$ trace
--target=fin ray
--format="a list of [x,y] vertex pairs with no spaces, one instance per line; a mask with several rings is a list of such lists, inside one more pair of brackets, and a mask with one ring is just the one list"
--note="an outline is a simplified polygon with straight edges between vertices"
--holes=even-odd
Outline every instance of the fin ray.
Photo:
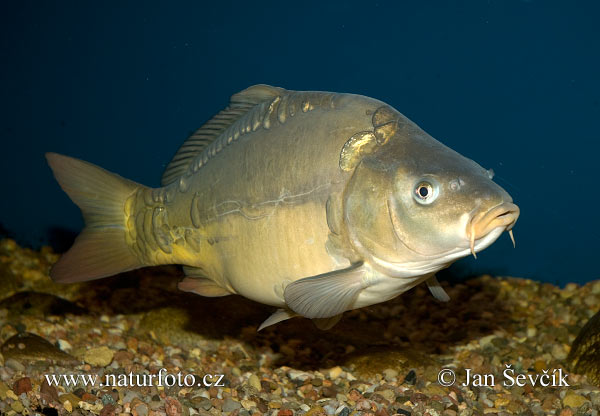
[[368,286],[363,279],[366,273],[364,266],[360,263],[349,268],[306,278],[298,280],[288,285],[283,292],[286,303],[291,310],[307,318],[331,318],[342,313],[351,308],[361,290]]
[[271,315],[261,324],[257,330],[257,332],[267,327],[278,323],[291,318],[298,316],[296,313],[287,309],[279,309]]
[[144,266],[128,246],[125,239],[126,228],[124,206],[126,201],[141,185],[123,178],[90,163],[54,153],[47,153],[46,158],[60,186],[81,209],[85,221],[86,227],[76,239],[74,244],[59,260],[52,268],[50,274],[55,281],[69,283],[97,279]]
[[196,294],[207,297],[219,297],[231,295],[229,291],[219,286],[214,282],[208,278],[198,277],[190,277],[188,276],[178,283],[178,289],[182,291],[195,293]]
[[434,275],[425,281],[432,295],[439,301],[444,302],[448,302],[450,299],[449,295],[445,291],[440,284],[435,275]]
[[286,91],[284,89],[261,84],[255,85],[235,94],[231,97],[229,106],[215,115],[201,127],[192,134],[181,146],[167,166],[161,179],[161,185],[165,186],[173,182],[184,174],[188,169],[193,160],[207,148],[212,143],[229,127],[248,113],[256,106],[281,94]]

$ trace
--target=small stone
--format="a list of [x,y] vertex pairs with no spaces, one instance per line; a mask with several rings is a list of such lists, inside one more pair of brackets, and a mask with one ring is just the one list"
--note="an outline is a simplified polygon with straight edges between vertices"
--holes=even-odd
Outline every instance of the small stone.
[[494,407],[499,408],[503,406],[507,406],[510,402],[510,399],[509,399],[505,397],[499,397],[501,398],[497,398],[494,402]]
[[250,400],[241,400],[241,404],[244,409],[249,410],[257,406],[255,401]]
[[534,363],[534,368],[538,374],[542,373],[543,370],[547,368],[546,362],[543,360],[536,360]]
[[322,388],[321,391],[322,396],[327,398],[331,398],[335,397],[337,393],[337,389],[333,386],[326,386]]
[[[74,409],[73,408],[77,407],[79,402],[81,399],[72,393],[67,393],[59,396],[59,400],[68,411],[70,412]],[[68,409],[70,408],[71,410]]]
[[59,348],[64,351],[67,350],[71,350],[72,348],[72,346],[67,340],[61,339],[58,340]]
[[31,381],[29,377],[24,377],[15,381],[13,385],[13,391],[18,395],[23,394],[21,393],[26,393],[32,390],[32,386]]
[[340,412],[338,415],[339,416],[349,416],[350,414],[350,409],[348,407],[344,407]]
[[334,367],[329,370],[329,378],[331,378],[333,380],[337,379],[341,374],[343,371],[341,367],[339,366],[335,366],[337,367]]
[[335,410],[337,410],[332,406],[328,404],[324,406],[324,409],[327,414],[328,415],[330,416],[335,414]]
[[16,360],[12,358],[8,358],[5,362],[5,366],[14,370],[18,372],[22,372],[25,370],[25,366],[23,364]]
[[103,406],[101,403],[93,404],[91,404],[87,402],[81,401],[78,405],[84,410],[86,410],[92,412],[93,414],[97,414],[102,410]]
[[405,376],[404,381],[405,382],[408,384],[414,385],[416,381],[416,374],[414,370],[410,370],[408,374]]
[[227,398],[223,403],[222,407],[222,411],[225,412],[231,412],[233,411],[241,408],[241,403],[230,398]]
[[537,328],[534,326],[528,326],[527,329],[527,336],[530,338],[535,337],[537,333]]
[[584,302],[587,306],[591,307],[595,307],[599,302],[597,297],[593,295],[589,295],[584,298]]
[[45,378],[40,386],[40,397],[45,404],[55,403],[59,402],[59,397],[57,391],[55,387],[48,384],[47,380]]
[[260,381],[260,379],[254,374],[253,374],[249,377],[248,382],[248,384],[259,392],[261,391],[262,387]]
[[140,401],[141,402],[136,402],[134,406],[132,402],[132,404],[131,408],[133,416],[147,416],[148,414],[148,406],[144,403]]
[[15,412],[20,413],[24,410],[23,404],[20,401],[16,400],[18,401],[14,401],[11,403],[11,407]]
[[13,390],[8,389],[6,392],[6,397],[7,397],[14,400],[18,400],[18,396],[13,392]]
[[180,416],[182,413],[182,407],[180,403],[177,399],[171,397],[167,397],[166,399],[165,397],[165,410],[168,416]]
[[393,403],[395,400],[396,395],[394,391],[389,389],[387,389],[377,392],[385,399],[391,403]]
[[8,385],[5,383],[1,381],[0,382],[0,399],[5,400],[7,396],[6,397],[6,393],[9,389]]
[[115,406],[113,404],[109,403],[110,404],[105,404],[101,411],[99,415],[102,416],[115,416],[116,410]]
[[98,399],[97,398],[95,395],[85,392],[81,395],[81,400],[85,401],[89,403],[96,403],[94,402]]
[[282,409],[278,411],[277,416],[293,416],[293,411],[290,409]]
[[563,405],[566,406],[576,409],[578,408],[588,401],[584,396],[572,393],[568,394],[567,394],[563,400]]
[[315,406],[311,408],[310,409],[305,415],[306,416],[325,416],[327,415],[325,410],[320,406]]
[[322,386],[323,382],[323,380],[319,378],[315,378],[311,380],[311,384],[316,387],[318,387]]
[[362,398],[362,394],[355,389],[353,389],[348,393],[348,397],[350,401],[356,402]]
[[552,356],[558,360],[562,360],[566,359],[568,354],[564,347],[560,344],[554,344],[551,351]]
[[114,351],[109,348],[105,346],[93,348],[85,351],[83,358],[85,362],[93,366],[99,367],[103,367],[107,366],[112,362],[114,355]]
[[573,416],[574,414],[572,409],[568,408],[564,408],[560,413],[559,416]]
[[390,382],[397,378],[398,374],[399,373],[395,370],[390,368],[383,370],[383,374],[386,381]]
[[496,336],[497,335],[492,334],[487,336],[482,337],[479,341],[480,346],[483,348],[484,348],[487,346],[492,344],[492,342]]
[[132,403],[135,398],[139,398],[141,396],[137,392],[133,390],[129,390],[124,396],[122,400],[122,403]]

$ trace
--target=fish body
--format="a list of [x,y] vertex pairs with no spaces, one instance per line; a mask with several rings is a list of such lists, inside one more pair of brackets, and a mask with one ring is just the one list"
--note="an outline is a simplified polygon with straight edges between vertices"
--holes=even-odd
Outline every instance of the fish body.
[[50,272],[55,280],[68,282],[94,279],[143,266],[165,264],[183,264],[186,275],[179,288],[206,296],[237,294],[279,308],[261,327],[298,315],[313,318],[320,328],[330,328],[344,312],[390,299],[426,280],[433,294],[441,300],[448,299],[433,274],[459,258],[486,248],[505,230],[511,230],[520,212],[508,194],[491,180],[491,173],[432,138],[399,112],[381,101],[359,95],[318,92],[296,92],[258,84],[232,96],[230,105],[210,120],[184,143],[164,172],[161,188],[149,188],[127,180],[82,161],[50,153],[47,158],[61,186],[82,209],[87,226],[75,243]]

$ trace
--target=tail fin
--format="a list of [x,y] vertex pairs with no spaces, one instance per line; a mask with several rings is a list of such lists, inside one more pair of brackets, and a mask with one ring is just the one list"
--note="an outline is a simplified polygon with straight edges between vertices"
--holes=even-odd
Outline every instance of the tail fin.
[[143,266],[126,243],[125,235],[127,231],[124,205],[128,197],[138,188],[142,186],[87,162],[54,153],[47,153],[46,157],[56,179],[62,188],[80,208],[85,221],[86,227],[76,239],[74,244],[51,269],[50,274],[54,281],[67,283],[91,280],[109,276]]

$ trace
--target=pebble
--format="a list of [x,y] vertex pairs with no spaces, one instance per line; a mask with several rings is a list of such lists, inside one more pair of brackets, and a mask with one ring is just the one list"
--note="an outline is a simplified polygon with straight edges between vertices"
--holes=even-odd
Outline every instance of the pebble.
[[241,404],[244,409],[249,410],[257,406],[256,402],[255,402],[251,400],[241,400]]
[[58,341],[59,347],[61,350],[71,350],[72,348],[72,346],[68,341],[63,339],[59,339]]
[[182,412],[182,407],[180,403],[177,399],[171,397],[167,397],[166,399],[165,397],[165,410],[168,416],[181,416]]
[[78,407],[78,404],[80,400],[80,398],[75,395],[71,393],[67,393],[59,396],[59,400],[63,405],[66,410],[70,412],[76,407]]
[[410,370],[407,374],[404,379],[404,382],[410,384],[414,385],[416,381],[416,374],[414,370]]
[[248,382],[248,384],[255,389],[260,392],[262,388],[260,381],[260,379],[254,374],[253,374],[249,377]]
[[11,407],[15,412],[19,413],[23,412],[24,408],[21,402],[19,401],[14,401],[11,403]]
[[14,370],[18,372],[22,372],[25,370],[25,366],[23,364],[16,360],[12,358],[9,358],[5,360],[5,366]]
[[311,408],[310,409],[305,415],[306,416],[322,416],[326,415],[326,413],[324,409],[320,406],[315,406]]
[[26,393],[32,390],[32,386],[31,381],[29,377],[25,377],[18,379],[13,385],[13,390],[17,396],[23,393]]
[[84,361],[89,364],[96,367],[103,367],[107,366],[112,362],[114,355],[114,351],[109,348],[105,346],[97,347],[85,351],[83,358]]
[[227,398],[223,403],[222,407],[222,411],[225,412],[231,412],[235,410],[239,409],[242,407],[241,403],[230,398]]
[[323,408],[327,414],[328,415],[334,415],[336,408],[330,405],[325,405]]
[[130,403],[136,398],[140,398],[140,394],[137,392],[133,390],[129,390],[125,395],[122,400],[122,403]]
[[395,370],[390,368],[383,370],[383,374],[386,381],[390,382],[396,379],[398,375],[398,372]]
[[330,369],[329,370],[329,378],[333,379],[333,380],[337,379],[341,375],[343,371],[341,367],[339,366],[337,366]]
[[578,408],[588,401],[584,396],[572,393],[568,394],[567,394],[563,400],[563,405],[566,406],[576,409]]
[[[8,385],[5,383],[1,381],[0,382],[0,399],[5,400],[7,397],[7,393],[10,389]],[[13,393],[14,395],[14,392]]]
[[563,360],[567,358],[568,354],[566,350],[563,346],[559,344],[554,344],[551,351],[552,356],[558,360]]
[[142,402],[138,399],[133,399],[135,400],[131,402],[131,406],[130,406],[133,416],[147,416],[148,414],[148,407],[146,403]]

